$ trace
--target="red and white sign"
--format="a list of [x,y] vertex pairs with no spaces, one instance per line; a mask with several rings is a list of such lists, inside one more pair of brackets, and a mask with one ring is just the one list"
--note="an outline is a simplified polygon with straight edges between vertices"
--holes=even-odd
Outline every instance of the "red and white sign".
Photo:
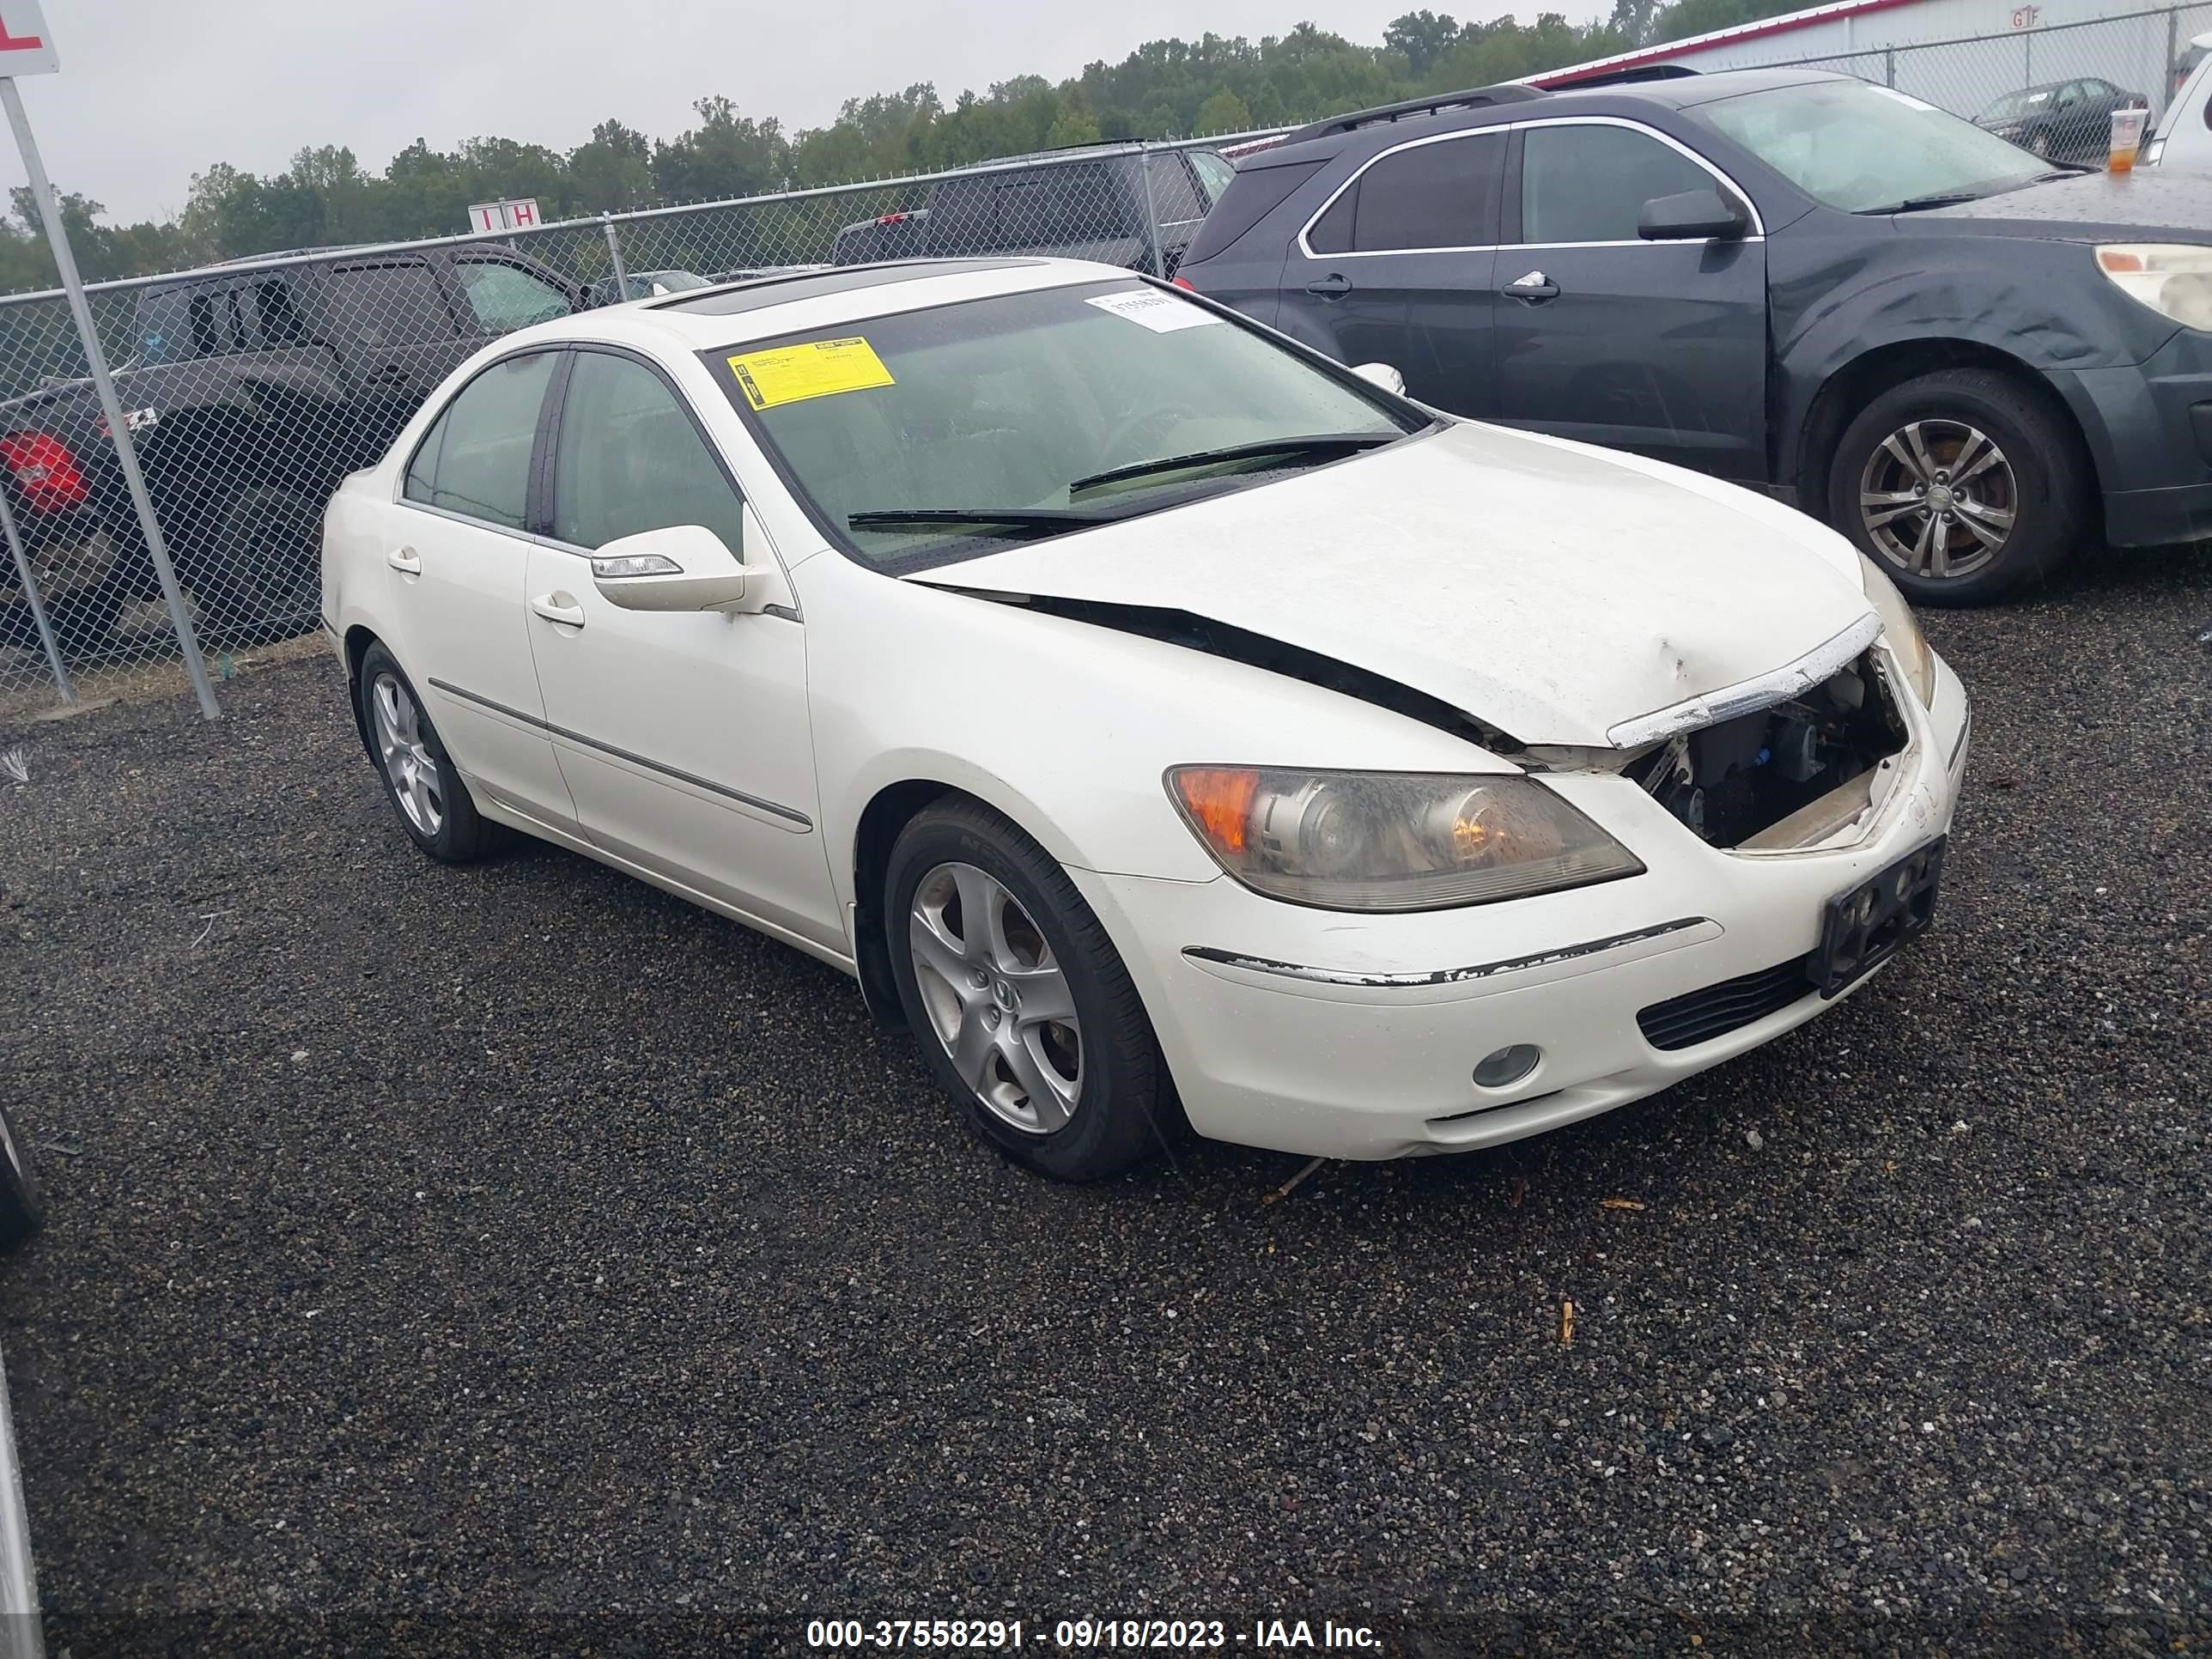
[[28,75],[58,72],[58,55],[39,0],[0,0],[0,76],[14,77]]
[[[471,205],[469,210],[471,228],[479,232],[493,232],[536,228],[542,222],[535,198],[518,198]],[[9,0],[0,0],[0,7],[9,3]]]

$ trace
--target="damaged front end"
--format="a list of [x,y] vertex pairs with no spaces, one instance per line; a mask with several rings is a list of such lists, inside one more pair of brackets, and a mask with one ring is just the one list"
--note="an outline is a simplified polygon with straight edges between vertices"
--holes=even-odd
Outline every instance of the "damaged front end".
[[1893,674],[1875,651],[1869,648],[1828,675],[1790,695],[1626,750],[1532,750],[1528,758],[1547,769],[1612,770],[1634,781],[1702,842],[1724,850],[1756,853],[1798,850],[1844,842],[1864,831],[1901,772],[1895,762],[1909,745],[1910,732]]

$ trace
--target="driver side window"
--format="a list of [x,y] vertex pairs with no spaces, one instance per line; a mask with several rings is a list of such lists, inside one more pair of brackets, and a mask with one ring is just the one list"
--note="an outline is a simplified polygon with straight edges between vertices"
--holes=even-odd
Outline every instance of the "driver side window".
[[514,265],[491,260],[459,260],[453,268],[475,317],[487,333],[499,334],[571,313],[573,307],[566,295],[550,284]]
[[620,538],[679,525],[700,525],[715,532],[733,555],[742,556],[740,498],[678,398],[659,375],[635,360],[602,351],[577,351],[562,407],[560,439],[555,470],[551,531],[557,540],[590,550]]

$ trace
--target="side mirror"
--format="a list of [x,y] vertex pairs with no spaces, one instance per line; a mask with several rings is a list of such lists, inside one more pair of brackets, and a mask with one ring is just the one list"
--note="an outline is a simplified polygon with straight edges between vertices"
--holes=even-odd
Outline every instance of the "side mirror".
[[594,584],[601,596],[617,607],[635,611],[696,611],[740,605],[764,571],[744,565],[714,532],[698,525],[681,525],[639,533],[605,543],[591,557]]
[[1655,198],[1644,202],[1638,217],[1638,236],[1649,240],[1735,240],[1747,234],[1749,218],[1741,203],[1724,197],[1718,189],[1706,189]]
[[1393,366],[1385,362],[1375,362],[1355,366],[1352,371],[1356,376],[1394,395],[1403,396],[1407,391],[1402,374]]

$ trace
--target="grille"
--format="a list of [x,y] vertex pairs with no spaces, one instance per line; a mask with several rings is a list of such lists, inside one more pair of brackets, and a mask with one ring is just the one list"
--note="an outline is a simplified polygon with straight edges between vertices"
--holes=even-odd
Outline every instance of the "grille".
[[1644,1008],[1638,1016],[1638,1025],[1652,1048],[1675,1051],[1707,1042],[1780,1010],[1814,993],[1801,957],[1771,968],[1728,980]]

